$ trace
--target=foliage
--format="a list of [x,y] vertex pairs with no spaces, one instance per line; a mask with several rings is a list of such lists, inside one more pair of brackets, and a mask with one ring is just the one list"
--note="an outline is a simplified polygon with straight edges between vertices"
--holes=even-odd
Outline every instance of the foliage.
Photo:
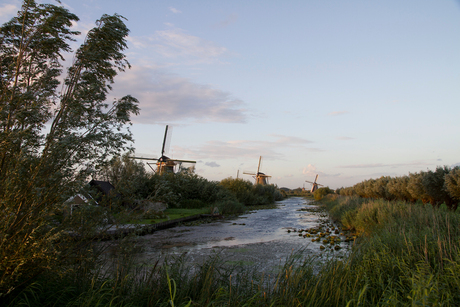
[[130,158],[129,157],[129,153],[126,153],[121,156],[114,156],[110,162],[103,166],[99,174],[104,181],[109,181],[121,195],[123,195],[125,201],[129,202],[133,202],[137,197],[140,192],[142,186],[148,179],[148,174],[145,169],[143,163]]
[[137,100],[130,96],[122,97],[109,105],[104,102],[117,73],[130,66],[123,55],[128,31],[120,15],[104,15],[97,22],[97,26],[89,31],[85,41],[75,53],[75,58],[67,73],[62,91],[58,90],[62,67],[63,53],[71,51],[69,43],[78,32],[70,30],[71,24],[79,19],[63,7],[49,4],[38,4],[31,0],[24,2],[17,16],[0,27],[0,212],[0,293],[12,292],[16,286],[27,282],[44,270],[55,268],[56,261],[64,257],[63,248],[67,248],[64,237],[68,230],[67,225],[56,223],[55,215],[68,197],[80,189],[88,175],[99,165],[104,164],[106,157],[126,148],[132,139],[129,130],[122,130],[130,120],[130,115],[138,113]]
[[370,179],[356,184],[352,187],[344,188],[340,189],[340,195],[345,196],[351,196],[356,195],[363,198],[375,199],[396,200],[414,203],[418,201],[438,207],[444,203],[450,210],[456,210],[460,197],[457,179],[459,175],[458,167],[452,169],[447,166],[438,166],[435,171],[428,170],[417,173],[411,173],[407,176],[395,177],[381,177],[377,179]]
[[217,203],[217,207],[219,211],[220,214],[229,215],[241,213],[245,212],[246,209],[244,205],[237,201],[231,200],[225,200]]
[[280,188],[279,190],[283,197],[284,198],[293,196],[306,197],[312,197],[313,194],[308,189],[296,188],[297,189]]
[[192,173],[181,172],[176,174],[170,173],[160,174],[152,174],[143,184],[139,197],[156,201],[161,201],[166,203],[171,207],[182,207],[182,202],[186,206],[190,205],[190,200],[194,200],[195,204],[199,203],[206,207],[214,204],[219,201],[228,199],[231,200],[236,200],[233,194],[221,186],[216,182],[211,181]]
[[265,205],[270,204],[283,199],[283,195],[280,192],[275,185],[263,185],[259,184],[253,185],[250,181],[238,178],[236,179],[230,177],[222,180],[219,184],[224,187],[228,190],[232,192],[236,197],[239,202],[247,206],[256,205]]
[[322,188],[318,188],[313,194],[315,200],[320,200],[325,196],[329,194],[334,193],[334,191],[328,187],[320,187]]
[[457,200],[457,202],[460,201],[460,167],[455,167],[455,168],[451,170],[452,171],[445,175],[445,188],[451,197]]
[[278,272],[259,272],[256,267],[227,265],[219,253],[202,263],[192,264],[184,253],[181,257],[166,259],[164,266],[154,262],[148,266],[133,265],[129,258],[120,257],[109,270],[100,271],[78,278],[70,271],[62,276],[54,275],[44,276],[9,300],[4,305],[53,306],[57,305],[78,306],[110,305],[115,306],[167,306],[173,303],[178,306],[281,306],[456,306],[460,298],[460,250],[456,242],[460,242],[460,216],[450,211],[437,209],[429,205],[418,205],[354,197],[325,197],[322,202],[331,214],[341,221],[351,212],[355,212],[355,219],[350,221],[354,229],[363,233],[348,255],[343,258],[324,258],[304,257],[301,251],[292,254]]

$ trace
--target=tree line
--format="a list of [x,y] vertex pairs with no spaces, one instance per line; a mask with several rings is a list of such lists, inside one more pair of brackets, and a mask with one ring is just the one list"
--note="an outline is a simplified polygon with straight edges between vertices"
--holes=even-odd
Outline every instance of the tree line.
[[460,201],[460,167],[438,166],[435,171],[429,170],[398,177],[383,176],[377,179],[371,179],[360,182],[351,187],[337,189],[336,193],[346,196],[351,196],[356,195],[365,198],[403,201],[413,203],[420,201],[425,204],[430,204],[437,207],[444,203],[450,210],[456,210]]

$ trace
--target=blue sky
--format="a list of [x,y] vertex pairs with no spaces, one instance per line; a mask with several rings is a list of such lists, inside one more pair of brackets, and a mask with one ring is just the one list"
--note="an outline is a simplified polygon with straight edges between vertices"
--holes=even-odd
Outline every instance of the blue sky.
[[[256,171],[259,155],[263,156],[262,171],[272,176],[271,183],[292,188],[302,187],[305,180],[311,181],[319,173],[319,183],[335,188],[386,175],[399,176],[444,165],[460,164],[460,2],[443,0],[433,1],[366,1],[360,0],[332,1],[148,1],[90,0],[67,1],[61,3],[81,18],[74,28],[85,33],[102,14],[119,13],[128,19],[126,23],[130,30],[129,47],[126,53],[133,68],[117,77],[113,93],[114,98],[130,94],[140,100],[141,114],[133,120],[136,153],[145,157],[159,157],[165,124],[174,126],[170,150],[170,157],[197,160],[196,173],[211,180],[220,180],[244,171]],[[0,19],[2,23],[13,17],[20,5],[19,1],[0,0]]]

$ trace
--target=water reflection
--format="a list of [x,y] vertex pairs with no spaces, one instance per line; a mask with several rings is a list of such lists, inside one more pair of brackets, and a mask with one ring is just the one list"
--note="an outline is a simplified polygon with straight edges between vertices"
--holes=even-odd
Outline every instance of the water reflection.
[[306,211],[297,211],[307,205],[312,201],[294,197],[278,202],[278,209],[266,209],[258,210],[248,214],[243,215],[236,219],[229,222],[221,223],[212,228],[213,236],[221,237],[221,240],[208,242],[204,244],[199,244],[194,248],[207,248],[219,246],[226,246],[226,247],[245,244],[258,243],[276,241],[288,241],[295,240],[298,244],[299,238],[294,233],[289,234],[287,230],[291,228],[310,228],[318,225],[318,215],[314,213]]

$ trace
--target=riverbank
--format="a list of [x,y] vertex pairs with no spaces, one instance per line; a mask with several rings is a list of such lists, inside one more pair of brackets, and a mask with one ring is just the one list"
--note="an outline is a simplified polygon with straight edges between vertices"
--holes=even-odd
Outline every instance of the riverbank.
[[[361,235],[358,244],[342,258],[307,254],[291,254],[285,246],[287,260],[276,267],[268,266],[263,274],[253,263],[256,259],[264,265],[270,254],[276,255],[276,251],[266,247],[272,242],[246,242],[244,246],[224,246],[237,238],[226,237],[206,243],[206,247],[198,248],[201,244],[193,245],[191,250],[206,250],[210,253],[196,262],[191,261],[191,251],[180,254],[169,253],[170,258],[162,263],[158,258],[142,263],[135,261],[134,253],[148,255],[147,251],[130,244],[120,245],[124,250],[118,250],[113,267],[109,270],[101,270],[100,263],[85,271],[71,271],[62,275],[45,276],[18,298],[17,304],[34,298],[34,303],[28,305],[47,305],[51,300],[54,305],[79,306],[154,306],[158,305],[193,306],[407,306],[411,305],[434,306],[455,306],[460,300],[460,218],[458,214],[428,206],[345,197],[332,196],[324,199],[323,204],[334,218]],[[162,250],[179,252],[188,246],[181,246],[180,241],[187,237],[187,231],[179,232],[181,228],[177,228],[170,242],[163,241]],[[289,232],[285,229],[279,233],[284,243],[290,240],[298,246],[307,240],[298,230]],[[244,222],[225,223],[223,227],[237,227],[245,234],[251,227],[248,217]],[[241,252],[243,256],[234,261],[228,257],[230,252]],[[211,236],[217,238],[221,235],[215,231],[211,233],[202,233],[202,237]],[[162,241],[152,239],[145,247]],[[265,253],[254,253],[257,248]],[[299,215],[303,211],[293,211]],[[217,247],[221,252],[215,252]]]

